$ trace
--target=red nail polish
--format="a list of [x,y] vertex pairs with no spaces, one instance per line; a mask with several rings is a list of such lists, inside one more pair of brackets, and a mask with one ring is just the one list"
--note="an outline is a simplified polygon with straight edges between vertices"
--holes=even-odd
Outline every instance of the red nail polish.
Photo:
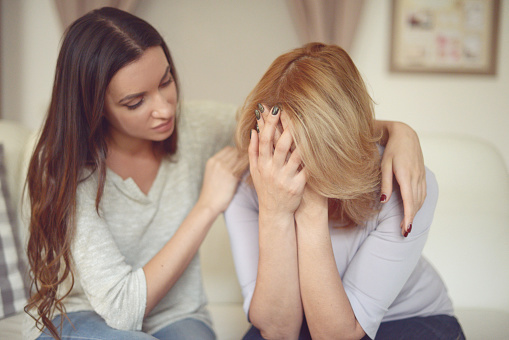
[[408,236],[408,232],[405,232],[403,236],[406,237]]
[[384,194],[382,194],[380,198],[380,202],[385,202],[387,198],[388,197]]
[[410,223],[407,229],[407,233],[410,233],[412,230],[412,223]]

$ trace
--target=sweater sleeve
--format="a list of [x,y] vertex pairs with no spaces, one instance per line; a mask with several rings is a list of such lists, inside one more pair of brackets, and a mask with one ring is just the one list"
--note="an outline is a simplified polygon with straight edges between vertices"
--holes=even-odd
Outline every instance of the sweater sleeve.
[[[233,137],[236,124],[236,117],[237,107],[232,104],[211,102],[209,101],[190,101],[183,104],[180,117],[183,129],[182,133],[186,134],[188,138],[184,145],[178,146],[186,148],[189,143],[200,149],[200,152],[208,158],[227,145],[233,145]],[[183,139],[186,140],[186,135]]]
[[349,264],[343,278],[343,284],[356,318],[368,336],[374,338],[382,319],[408,279],[416,266],[426,241],[430,228],[438,196],[438,185],[432,172],[426,169],[427,196],[423,205],[414,218],[412,232],[405,238],[401,236],[400,223],[403,218],[403,205],[399,189],[394,191],[389,202],[385,204],[379,214],[377,220],[372,222],[377,224],[375,228],[364,241]]
[[255,190],[243,179],[239,185],[236,193],[233,199],[225,213],[225,221],[229,234],[232,252],[237,275],[244,299],[243,308],[247,317],[255,287],[257,275],[259,247],[258,243],[259,239],[258,234],[258,202]]
[[141,330],[146,306],[147,290],[144,272],[142,268],[134,268],[128,264],[118,248],[113,236],[106,223],[97,213],[95,207],[95,193],[94,186],[90,185],[91,179],[79,186],[77,208],[77,228],[72,249],[74,268],[81,285],[92,307],[106,322],[111,327],[122,330]]

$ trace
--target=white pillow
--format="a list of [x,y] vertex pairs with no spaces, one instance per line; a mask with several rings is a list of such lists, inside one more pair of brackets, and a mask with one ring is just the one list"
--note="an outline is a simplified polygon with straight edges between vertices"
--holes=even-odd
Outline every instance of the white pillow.
[[16,217],[10,201],[10,197],[7,182],[4,161],[4,154],[3,147],[0,143],[0,319],[4,318],[22,311],[26,303],[27,297],[27,287],[24,279],[26,274],[25,266],[21,259],[20,254],[21,248],[14,236],[13,231],[17,223]]

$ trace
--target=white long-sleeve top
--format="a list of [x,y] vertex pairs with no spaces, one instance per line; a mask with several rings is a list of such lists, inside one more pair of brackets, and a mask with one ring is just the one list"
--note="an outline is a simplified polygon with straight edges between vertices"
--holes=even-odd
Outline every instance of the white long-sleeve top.
[[[421,209],[415,216],[411,233],[405,239],[401,234],[400,223],[403,218],[403,204],[397,183],[389,201],[383,205],[378,214],[368,221],[365,227],[334,228],[334,222],[329,221],[329,228],[336,265],[356,318],[368,336],[373,339],[381,322],[401,319],[416,316],[425,316],[442,314],[453,315],[453,309],[444,284],[438,274],[427,260],[421,256],[431,225],[438,196],[438,185],[433,173],[426,169],[427,196]],[[258,240],[258,199],[254,187],[243,180],[225,214],[225,219],[229,233],[236,270],[244,299],[244,310],[247,316],[256,283],[259,251]]]

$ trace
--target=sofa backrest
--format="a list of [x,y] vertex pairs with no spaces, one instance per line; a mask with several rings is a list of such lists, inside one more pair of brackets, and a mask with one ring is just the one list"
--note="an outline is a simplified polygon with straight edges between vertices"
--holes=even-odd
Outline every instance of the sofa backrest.
[[243,300],[234,265],[229,239],[228,233],[222,214],[213,225],[200,249],[200,257],[204,281],[205,289],[210,303],[233,303],[242,304]]
[[[24,183],[23,179],[23,175],[25,172],[24,166],[25,154],[25,147],[32,133],[30,129],[18,123],[0,119],[0,144],[2,144],[4,149],[5,163],[8,182],[9,191],[13,202],[19,203],[21,190]],[[15,204],[15,210],[20,204]]]
[[455,307],[468,308],[493,308],[509,311],[509,235],[509,175],[504,161],[499,152],[489,143],[481,139],[466,135],[436,134],[421,134],[420,138],[426,165],[435,173],[439,186],[439,197],[431,232],[424,250],[425,255],[439,271],[447,286]]
[[[437,134],[420,134],[426,165],[435,173],[439,184],[439,199],[431,232],[424,250],[425,255],[439,271],[449,289],[449,293],[456,307],[489,308],[497,308],[509,311],[509,271],[507,267],[509,263],[509,175],[503,159],[497,150],[489,143],[481,139],[463,135]],[[228,234],[224,225],[224,221],[221,216],[213,226],[200,250],[206,289],[211,302],[241,303],[242,299],[237,281],[229,244]],[[8,182],[13,202],[19,202],[27,160],[35,138],[29,129],[16,123],[0,119],[0,142],[4,147]]]

